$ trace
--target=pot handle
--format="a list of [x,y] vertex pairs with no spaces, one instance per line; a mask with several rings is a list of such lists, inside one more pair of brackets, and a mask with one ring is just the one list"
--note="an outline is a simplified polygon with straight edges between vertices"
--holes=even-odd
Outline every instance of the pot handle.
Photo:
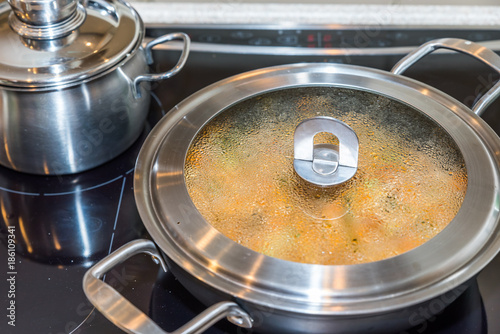
[[148,65],[152,65],[154,61],[152,53],[152,50],[154,46],[174,40],[183,40],[183,46],[181,54],[176,65],[168,71],[160,73],[150,74],[144,74],[135,78],[133,83],[135,98],[141,98],[140,85],[141,83],[147,81],[151,82],[163,80],[171,77],[178,73],[184,66],[188,57],[190,49],[190,39],[188,35],[180,32],[172,33],[161,36],[147,43],[145,47],[146,59]]
[[[401,74],[423,57],[438,49],[449,49],[469,55],[484,63],[500,73],[500,57],[493,51],[476,43],[467,40],[451,38],[445,38],[427,42],[403,58],[392,68],[391,72],[395,74]],[[477,115],[481,115],[486,109],[500,94],[500,81],[499,81],[473,105],[472,111]]]
[[[145,253],[151,255],[156,262],[161,264],[163,270],[167,271],[167,266],[153,242],[144,238],[127,243],[97,263],[85,273],[83,280],[83,290],[89,300],[105,317],[125,332],[136,334],[169,334],[162,329],[145,314],[127,300],[113,288],[101,280],[105,273],[134,255]],[[241,327],[250,328],[252,324],[252,319],[235,302],[224,301],[213,305],[198,315],[180,328],[170,334],[188,333],[192,334],[201,333],[221,319],[227,317],[229,321]]]

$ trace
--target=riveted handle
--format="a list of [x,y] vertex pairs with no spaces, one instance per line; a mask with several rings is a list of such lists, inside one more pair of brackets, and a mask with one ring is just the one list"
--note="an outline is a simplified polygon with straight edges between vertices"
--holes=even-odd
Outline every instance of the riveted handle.
[[[395,74],[401,74],[422,58],[438,49],[447,49],[466,54],[484,63],[492,68],[497,72],[500,73],[500,57],[493,51],[481,45],[467,40],[450,38],[432,40],[424,44],[403,58],[392,68],[391,72]],[[500,94],[500,81],[499,81],[473,105],[472,111],[477,115],[481,115],[486,109]]]
[[[304,120],[296,127],[294,135],[294,168],[298,175],[308,182],[322,186],[332,186],[345,182],[354,176],[357,170],[359,143],[356,133],[345,123],[332,117],[321,116]],[[324,143],[314,145],[314,139],[315,135],[322,132],[331,133],[339,139],[339,146]]]
[[[106,257],[89,269],[83,277],[83,290],[89,300],[105,317],[125,332],[133,334],[169,334],[162,329],[144,313],[132,304],[113,288],[101,280],[104,274],[115,266],[133,256],[142,253],[149,254],[160,263],[163,269],[167,270],[166,265],[153,242],[149,240],[140,239],[128,243]],[[225,316],[232,322],[242,327],[248,328],[252,326],[252,320],[235,302],[225,301],[213,305],[201,313],[186,324],[170,334],[190,334],[201,333]]]

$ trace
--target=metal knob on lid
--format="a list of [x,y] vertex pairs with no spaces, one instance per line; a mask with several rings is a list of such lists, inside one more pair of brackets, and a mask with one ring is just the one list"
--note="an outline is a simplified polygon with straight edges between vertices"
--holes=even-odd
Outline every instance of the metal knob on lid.
[[9,23],[12,29],[25,38],[39,40],[47,40],[60,38],[68,35],[80,26],[85,21],[86,13],[84,6],[76,0],[8,0],[13,11],[9,18]]
[[[345,123],[332,117],[315,117],[303,121],[296,127],[294,135],[294,168],[298,175],[308,182],[322,186],[333,186],[347,181],[355,175],[357,168],[359,142],[356,133]],[[339,142],[338,146],[330,144],[314,144],[314,139],[315,135],[322,132],[327,132],[332,134],[338,138]]]

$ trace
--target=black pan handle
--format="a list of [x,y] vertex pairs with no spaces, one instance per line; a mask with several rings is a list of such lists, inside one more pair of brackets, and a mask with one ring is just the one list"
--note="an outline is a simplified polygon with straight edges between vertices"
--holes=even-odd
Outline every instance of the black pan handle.
[[[392,68],[391,72],[395,74],[401,74],[422,58],[427,55],[438,49],[447,49],[466,54],[484,63],[500,73],[500,57],[493,51],[479,44],[467,40],[451,38],[445,38],[427,42],[404,57]],[[486,109],[500,94],[500,80],[485,94],[476,102],[472,108],[473,112],[478,115],[481,115]]]
[[[83,279],[83,289],[88,299],[104,316],[118,327],[127,333],[138,334],[169,334],[162,329],[144,313],[132,304],[113,288],[101,280],[105,273],[134,255],[145,253],[151,255],[162,267],[166,272],[167,266],[153,242],[149,240],[139,239],[126,244],[100,261],[87,271]],[[236,303],[229,301],[223,301],[213,305],[198,315],[186,324],[170,334],[190,334],[201,333],[218,321],[225,317],[234,324],[247,328],[252,327],[252,319]]]

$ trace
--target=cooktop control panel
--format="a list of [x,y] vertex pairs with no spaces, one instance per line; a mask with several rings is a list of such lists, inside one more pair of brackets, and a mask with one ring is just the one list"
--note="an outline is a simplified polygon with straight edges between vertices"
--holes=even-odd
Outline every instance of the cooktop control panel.
[[263,26],[253,27],[242,26],[238,28],[222,26],[205,27],[201,29],[195,26],[181,26],[169,28],[148,27],[147,36],[155,37],[181,29],[190,35],[193,42],[216,44],[256,46],[268,46],[319,48],[378,48],[415,46],[420,45],[430,40],[441,38],[462,38],[477,42],[485,41],[500,40],[500,29],[467,29],[463,28],[451,29],[438,28],[432,29],[426,28],[409,30],[401,28],[383,28],[375,26],[339,28],[338,26],[327,26],[321,29],[307,27],[290,29]]

